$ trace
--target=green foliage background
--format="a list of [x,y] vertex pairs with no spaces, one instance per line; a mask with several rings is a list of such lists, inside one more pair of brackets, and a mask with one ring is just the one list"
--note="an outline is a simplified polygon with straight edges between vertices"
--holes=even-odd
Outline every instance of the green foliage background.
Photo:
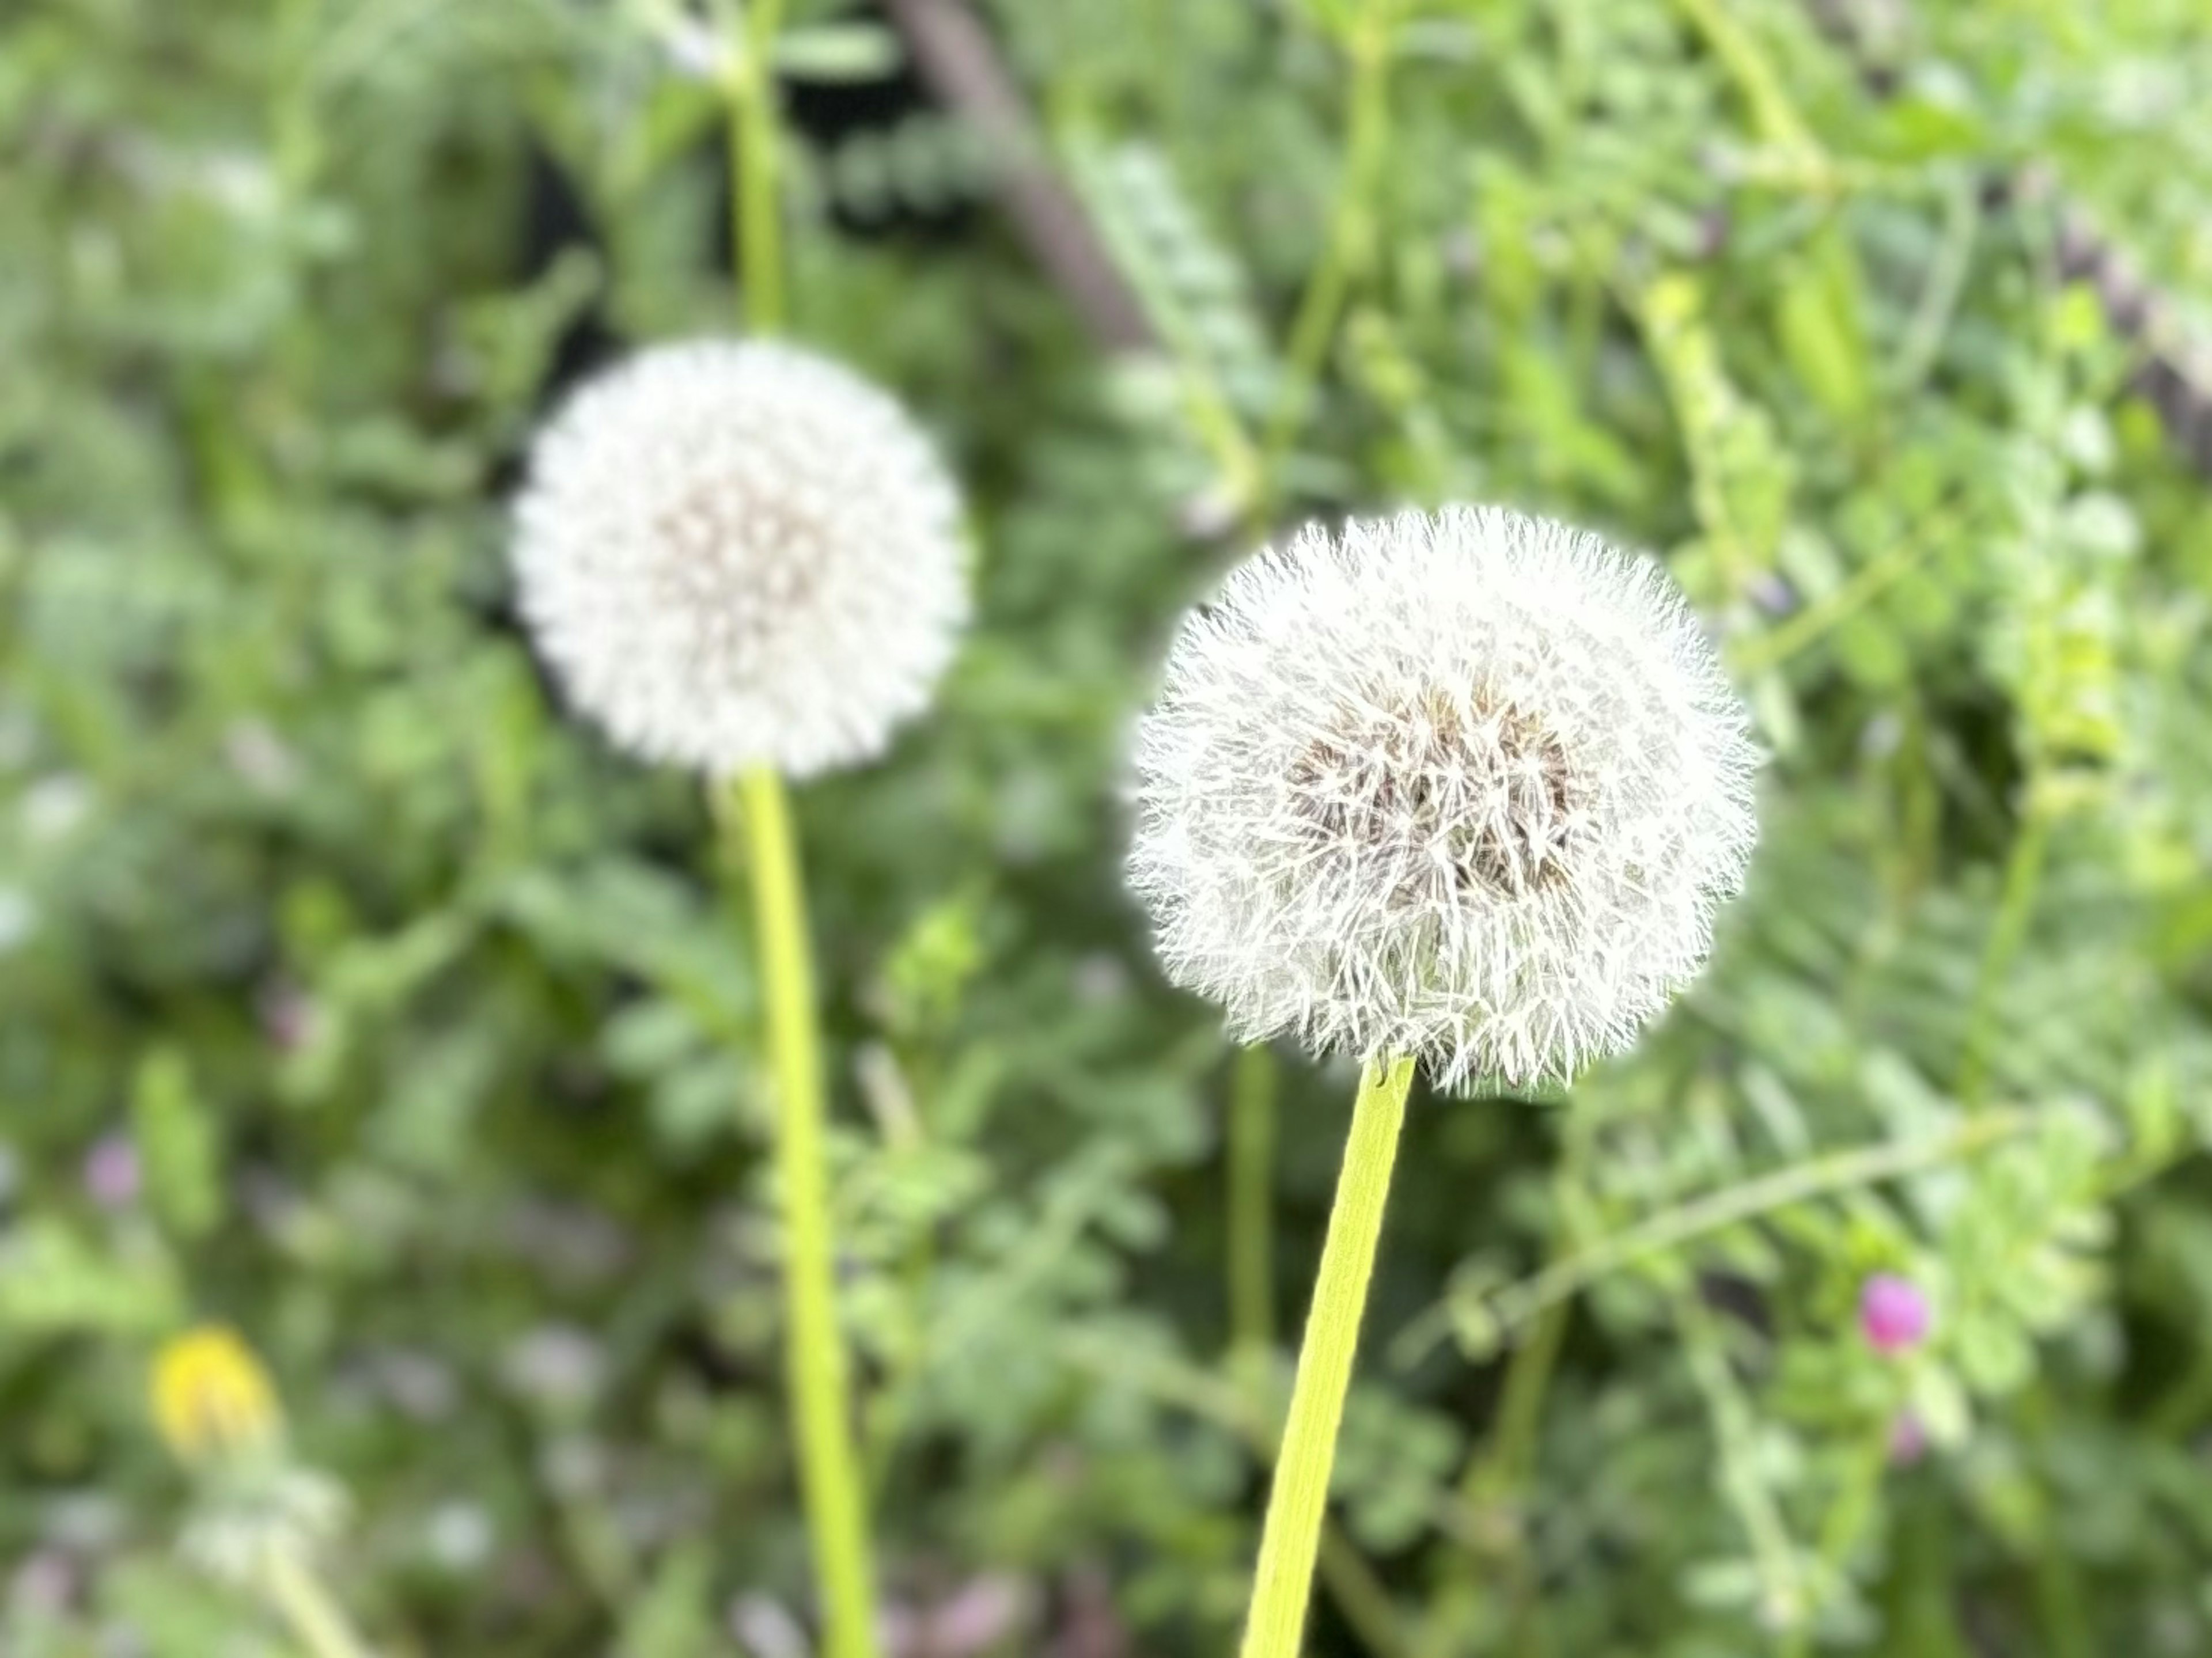
[[[941,112],[801,146],[792,190],[794,332],[895,386],[944,440],[974,498],[981,620],[936,714],[882,764],[800,798],[835,1057],[839,1207],[884,1566],[908,1655],[1220,1653],[1243,1603],[1266,1456],[1346,1118],[1350,1076],[1281,1054],[1270,1186],[1273,1345],[1231,1326],[1224,1114],[1236,1070],[1208,1011],[1162,986],[1120,880],[1121,744],[1175,618],[1263,528],[1404,502],[1510,499],[1659,550],[1723,637],[1770,749],[1759,865],[1707,978],[1639,1051],[1553,1101],[1417,1099],[1346,1441],[1313,1648],[1318,1655],[2190,1654],[2212,1649],[2212,1238],[2201,1148],[2212,1128],[2212,506],[2182,431],[2143,396],[2147,361],[2212,337],[2212,33],[2193,0],[1830,0],[1006,1],[992,28],[1161,345],[1103,355],[987,199],[999,155]],[[235,1323],[276,1373],[299,1455],[351,1494],[331,1581],[383,1652],[785,1655],[808,1581],[783,1430],[754,974],[694,786],[625,763],[562,714],[508,616],[501,498],[580,320],[637,342],[730,325],[717,96],[665,44],[675,13],[639,1],[8,0],[0,35],[0,1650],[25,1657],[283,1652],[282,1632],[173,1550],[194,1499],[146,1416],[149,1356],[191,1319]],[[872,15],[797,8],[792,87],[898,74]],[[1857,1285],[1881,1269],[1928,1289],[1933,1339],[1886,1360],[1856,1331]],[[2158,297],[2146,323],[2067,255],[2070,210]],[[551,173],[574,189],[590,235],[544,246]],[[141,1191],[101,1197],[87,1157],[133,1145]]]

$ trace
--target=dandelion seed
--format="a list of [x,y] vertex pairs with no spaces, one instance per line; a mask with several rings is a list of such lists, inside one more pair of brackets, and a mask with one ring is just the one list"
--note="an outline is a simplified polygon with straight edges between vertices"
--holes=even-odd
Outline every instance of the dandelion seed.
[[760,763],[796,778],[858,762],[879,752],[896,726],[922,709],[951,657],[969,608],[957,492],[929,444],[895,401],[834,362],[781,344],[706,341],[651,349],[581,389],[538,437],[516,508],[513,560],[531,633],[575,706],[632,754],[724,776]]
[[1559,1077],[1626,1046],[1706,959],[1716,905],[1740,888],[1755,835],[1747,718],[1693,616],[1656,564],[1617,552],[1595,536],[1500,507],[1459,508],[1350,524],[1339,537],[1313,528],[1236,570],[1216,603],[1192,614],[1170,652],[1163,694],[1138,738],[1139,820],[1130,877],[1156,919],[1159,954],[1172,980],[1221,1003],[1239,1040],[1294,1034],[1316,1050],[1414,1058],[1442,1085],[1488,1077],[1516,1086]]

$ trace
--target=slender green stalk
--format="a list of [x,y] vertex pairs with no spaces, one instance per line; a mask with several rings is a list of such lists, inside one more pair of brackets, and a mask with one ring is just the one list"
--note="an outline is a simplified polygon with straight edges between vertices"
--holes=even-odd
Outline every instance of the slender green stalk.
[[1812,646],[1911,573],[1932,554],[1942,537],[1961,522],[1961,514],[1947,514],[1934,519],[1917,532],[1904,536],[1837,586],[1806,605],[1771,630],[1732,643],[1729,651],[1729,667],[1740,677],[1749,677],[1768,671]]
[[[1500,1345],[1519,1340],[1523,1328],[1549,1308],[1568,1300],[1613,1273],[1668,1254],[1713,1232],[1826,1195],[1877,1183],[1976,1155],[2033,1127],[2030,1114],[2001,1109],[1982,1114],[1946,1132],[1907,1140],[1826,1152],[1671,1206],[1547,1263],[1540,1270],[1484,1296],[1481,1306],[1487,1339]],[[1449,1301],[1434,1305],[1410,1324],[1393,1345],[1393,1363],[1411,1367],[1449,1336],[1455,1315]]]
[[1844,1567],[1873,1514],[1881,1483],[1888,1466],[1892,1425],[1886,1420],[1876,1423],[1853,1454],[1822,1523],[1805,1616],[1787,1635],[1783,1644],[1783,1658],[1805,1658],[1814,1650],[1815,1619],[1838,1598],[1844,1584]]
[[[848,1366],[836,1315],[833,1240],[823,1140],[824,1099],[802,875],[782,779],[769,768],[755,767],[735,780],[736,802],[717,799],[727,834],[731,819],[742,819],[751,879],[777,1102],[775,1156],[784,1224],[787,1388],[796,1424],[800,1483],[823,1610],[825,1658],[875,1658],[874,1594],[866,1500],[849,1419]],[[755,334],[777,333],[785,321],[779,187],[779,131],[772,57],[782,16],[782,0],[751,0],[724,89],[728,101],[732,211],[744,318]]]
[[815,1019],[813,976],[800,869],[782,780],[775,771],[758,766],[739,775],[732,790],[743,826],[750,874],[776,1096],[775,1158],[784,1227],[787,1387],[796,1424],[800,1482],[823,1611],[828,1658],[874,1658],[873,1590],[865,1503],[847,1414],[847,1363],[835,1310],[832,1236],[823,1139],[823,1090]]
[[[2081,1574],[2074,1556],[2059,1534],[2061,1516],[2054,1503],[2039,1504],[2033,1569],[2039,1628],[2044,1638],[2043,1650],[2054,1658],[2088,1658],[2100,1648],[2085,1602]],[[2014,1408],[2015,1418],[2034,1457],[2045,1462],[2055,1455],[2056,1410],[2048,1384],[2039,1381],[2022,1392]]]
[[2202,1350],[2179,1381],[2153,1405],[2144,1423],[2152,1436],[2174,1441],[2191,1436],[2208,1417],[2212,1417],[2212,1351]]
[[[1461,1502],[1466,1513],[1478,1517],[1474,1529],[1481,1570],[1454,1579],[1431,1601],[1419,1658],[1443,1658],[1468,1649],[1492,1577],[1503,1577],[1513,1651],[1533,1654],[1547,1650],[1540,1625],[1541,1606],[1525,1521],[1526,1496],[1534,1477],[1547,1395],[1571,1317],[1572,1302],[1562,1301],[1539,1313],[1535,1330],[1511,1350],[1488,1443],[1467,1462],[1461,1482]],[[1589,1208],[1584,1172],[1593,1154],[1595,1121],[1589,1113],[1569,1110],[1562,1119],[1561,1151],[1553,1179],[1556,1212],[1547,1248],[1547,1266],[1556,1266],[1572,1257]],[[1493,1555],[1503,1564],[1494,1572],[1489,1569]]]
[[730,109],[728,132],[732,220],[743,303],[747,322],[755,333],[769,334],[781,331],[785,319],[779,183],[779,131],[773,63],[775,44],[781,22],[782,0],[753,0],[744,15],[744,24],[723,88]]
[[2026,789],[2027,808],[2006,863],[1998,912],[1978,971],[1964,1035],[1956,1093],[1969,1112],[1980,1109],[1987,1088],[1989,1049],[1999,990],[2025,938],[2038,896],[2048,851],[2051,814],[2033,777]]
[[1333,341],[1355,276],[1370,259],[1374,238],[1374,197],[1389,147],[1389,70],[1393,45],[1391,9],[1372,3],[1354,25],[1344,42],[1352,71],[1347,99],[1346,153],[1322,258],[1311,275],[1291,325],[1285,355],[1286,379],[1268,416],[1261,443],[1261,474],[1263,483],[1272,488],[1279,472],[1278,462],[1294,440]]
[[1263,1528],[1250,1612],[1240,1651],[1243,1658],[1297,1658],[1304,1625],[1334,1458],[1413,1072],[1413,1060],[1370,1060],[1363,1074],[1322,1258]]
[[[1561,1302],[1543,1309],[1533,1334],[1513,1348],[1507,1366],[1491,1442],[1482,1453],[1469,1459],[1461,1482],[1460,1503],[1471,1521],[1466,1529],[1475,1570],[1452,1576],[1431,1599],[1417,1653],[1419,1658],[1451,1658],[1470,1650],[1488,1597],[1503,1603],[1501,1620],[1511,1637],[1508,1650],[1532,1654],[1546,1650],[1536,1623],[1540,1604],[1524,1514],[1545,1399],[1571,1312],[1571,1303]],[[1553,1259],[1563,1259],[1565,1234],[1562,1230]]]
[[262,1564],[261,1576],[270,1600],[299,1642],[315,1658],[370,1658],[370,1650],[360,1639],[319,1576],[295,1551],[281,1548],[270,1551]]
[[1227,1131],[1229,1247],[1229,1296],[1232,1353],[1246,1359],[1271,1351],[1274,1343],[1272,1192],[1276,1133],[1276,1069],[1273,1054],[1262,1045],[1241,1048],[1235,1058]]
[[1753,1410],[1729,1368],[1717,1322],[1694,1289],[1678,1291],[1672,1299],[1691,1376],[1705,1400],[1719,1459],[1718,1485],[1745,1531],[1761,1585],[1764,1615],[1788,1642],[1807,1613],[1802,1565],[1764,1464],[1755,1452],[1756,1424]]
[[1972,1156],[2031,1127],[2033,1120],[2022,1113],[1990,1113],[1942,1133],[1823,1154],[1706,1194],[1649,1217],[1498,1291],[1489,1302],[1500,1339],[1510,1340],[1530,1319],[1617,1271],[1675,1250],[1701,1236],[1814,1198],[1889,1180]]
[[[1277,1444],[1273,1425],[1255,1418],[1248,1400],[1206,1370],[1152,1354],[1135,1360],[1125,1345],[1077,1333],[1062,1339],[1060,1352],[1069,1363],[1141,1391],[1167,1405],[1187,1410],[1246,1440],[1261,1456],[1273,1455]],[[1408,1658],[1411,1649],[1394,1599],[1355,1546],[1333,1523],[1323,1521],[1318,1554],[1318,1576],[1370,1658]],[[1441,1513],[1431,1519],[1440,1527],[1445,1522]]]
[[1370,1658],[1407,1658],[1408,1649],[1397,1606],[1388,1588],[1358,1548],[1336,1525],[1325,1521],[1319,1540],[1318,1573],[1337,1608]]
[[1678,0],[1679,4],[1736,85],[1747,106],[1756,130],[1765,142],[1801,155],[1820,155],[1820,145],[1789,95],[1783,78],[1753,38],[1719,0]]
[[1934,367],[1966,282],[1981,217],[1980,182],[1971,170],[1963,170],[1948,185],[1945,228],[1895,362],[1890,395],[1902,400],[1917,393]]

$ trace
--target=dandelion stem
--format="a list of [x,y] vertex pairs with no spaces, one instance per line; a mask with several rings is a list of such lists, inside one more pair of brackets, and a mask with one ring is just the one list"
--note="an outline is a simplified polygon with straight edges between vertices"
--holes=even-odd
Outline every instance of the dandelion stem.
[[[874,1596],[866,1503],[848,1412],[848,1368],[835,1308],[833,1239],[823,1139],[824,1102],[803,878],[782,780],[771,768],[756,766],[735,781],[738,811],[717,799],[726,835],[731,818],[741,817],[749,858],[776,1096],[775,1160],[784,1224],[787,1392],[796,1423],[800,1485],[823,1610],[826,1658],[874,1658]],[[745,319],[756,334],[777,333],[784,325],[774,46],[781,22],[782,0],[752,0],[724,86],[728,102],[732,225]]]
[[1334,1454],[1413,1068],[1410,1059],[1371,1060],[1363,1072],[1264,1523],[1251,1608],[1241,1649],[1242,1658],[1296,1658],[1304,1624]]
[[1264,1045],[1240,1048],[1235,1058],[1226,1139],[1229,1169],[1229,1293],[1232,1352],[1249,1362],[1269,1352],[1274,1343],[1272,1193],[1276,1133],[1276,1071],[1273,1054]]
[[[1243,1438],[1264,1456],[1276,1448],[1273,1425],[1255,1417],[1247,1400],[1209,1372],[1155,1355],[1133,1359],[1127,1346],[1109,1338],[1078,1334],[1063,1339],[1060,1351],[1069,1363],[1142,1391],[1163,1403],[1187,1410]],[[1357,1548],[1332,1522],[1323,1521],[1318,1551],[1318,1576],[1370,1658],[1409,1658],[1412,1649],[1395,1602]],[[1449,1522],[1441,1510],[1431,1521],[1440,1527]]]
[[737,813],[719,799],[726,820],[742,819],[750,867],[776,1096],[775,1160],[784,1226],[787,1386],[796,1424],[800,1483],[823,1605],[828,1658],[872,1658],[874,1602],[865,1506],[847,1412],[847,1363],[835,1312],[832,1239],[823,1138],[824,1103],[802,878],[782,780],[773,769],[758,766],[742,774],[734,784]]
[[722,88],[728,104],[732,232],[745,318],[752,331],[764,335],[781,331],[785,321],[779,190],[779,138],[773,56],[782,12],[781,0],[754,0],[744,13],[741,38],[735,41]]
[[301,1645],[315,1658],[370,1658],[370,1650],[356,1634],[325,1585],[305,1560],[291,1549],[272,1550],[263,1564],[262,1576],[271,1600]]

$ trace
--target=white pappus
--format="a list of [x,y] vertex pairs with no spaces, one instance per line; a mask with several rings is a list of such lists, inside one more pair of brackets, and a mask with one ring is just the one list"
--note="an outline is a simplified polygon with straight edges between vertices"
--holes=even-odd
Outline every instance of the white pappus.
[[584,386],[535,439],[515,508],[512,556],[526,623],[573,705],[635,756],[722,775],[759,763],[799,779],[878,754],[896,726],[924,708],[952,655],[969,605],[957,492],[932,446],[896,401],[836,362],[775,343],[704,340],[650,348]]
[[1620,553],[1595,535],[1501,507],[1459,507],[1308,530],[1237,568],[1216,600],[1188,617],[1169,655],[1161,696],[1139,727],[1132,884],[1149,906],[1169,977],[1220,1004],[1240,1040],[1292,1034],[1320,1051],[1415,1058],[1445,1087],[1482,1078],[1516,1086],[1560,1078],[1627,1044],[1707,957],[1716,905],[1741,887],[1756,834],[1748,719],[1692,612],[1655,562]]

